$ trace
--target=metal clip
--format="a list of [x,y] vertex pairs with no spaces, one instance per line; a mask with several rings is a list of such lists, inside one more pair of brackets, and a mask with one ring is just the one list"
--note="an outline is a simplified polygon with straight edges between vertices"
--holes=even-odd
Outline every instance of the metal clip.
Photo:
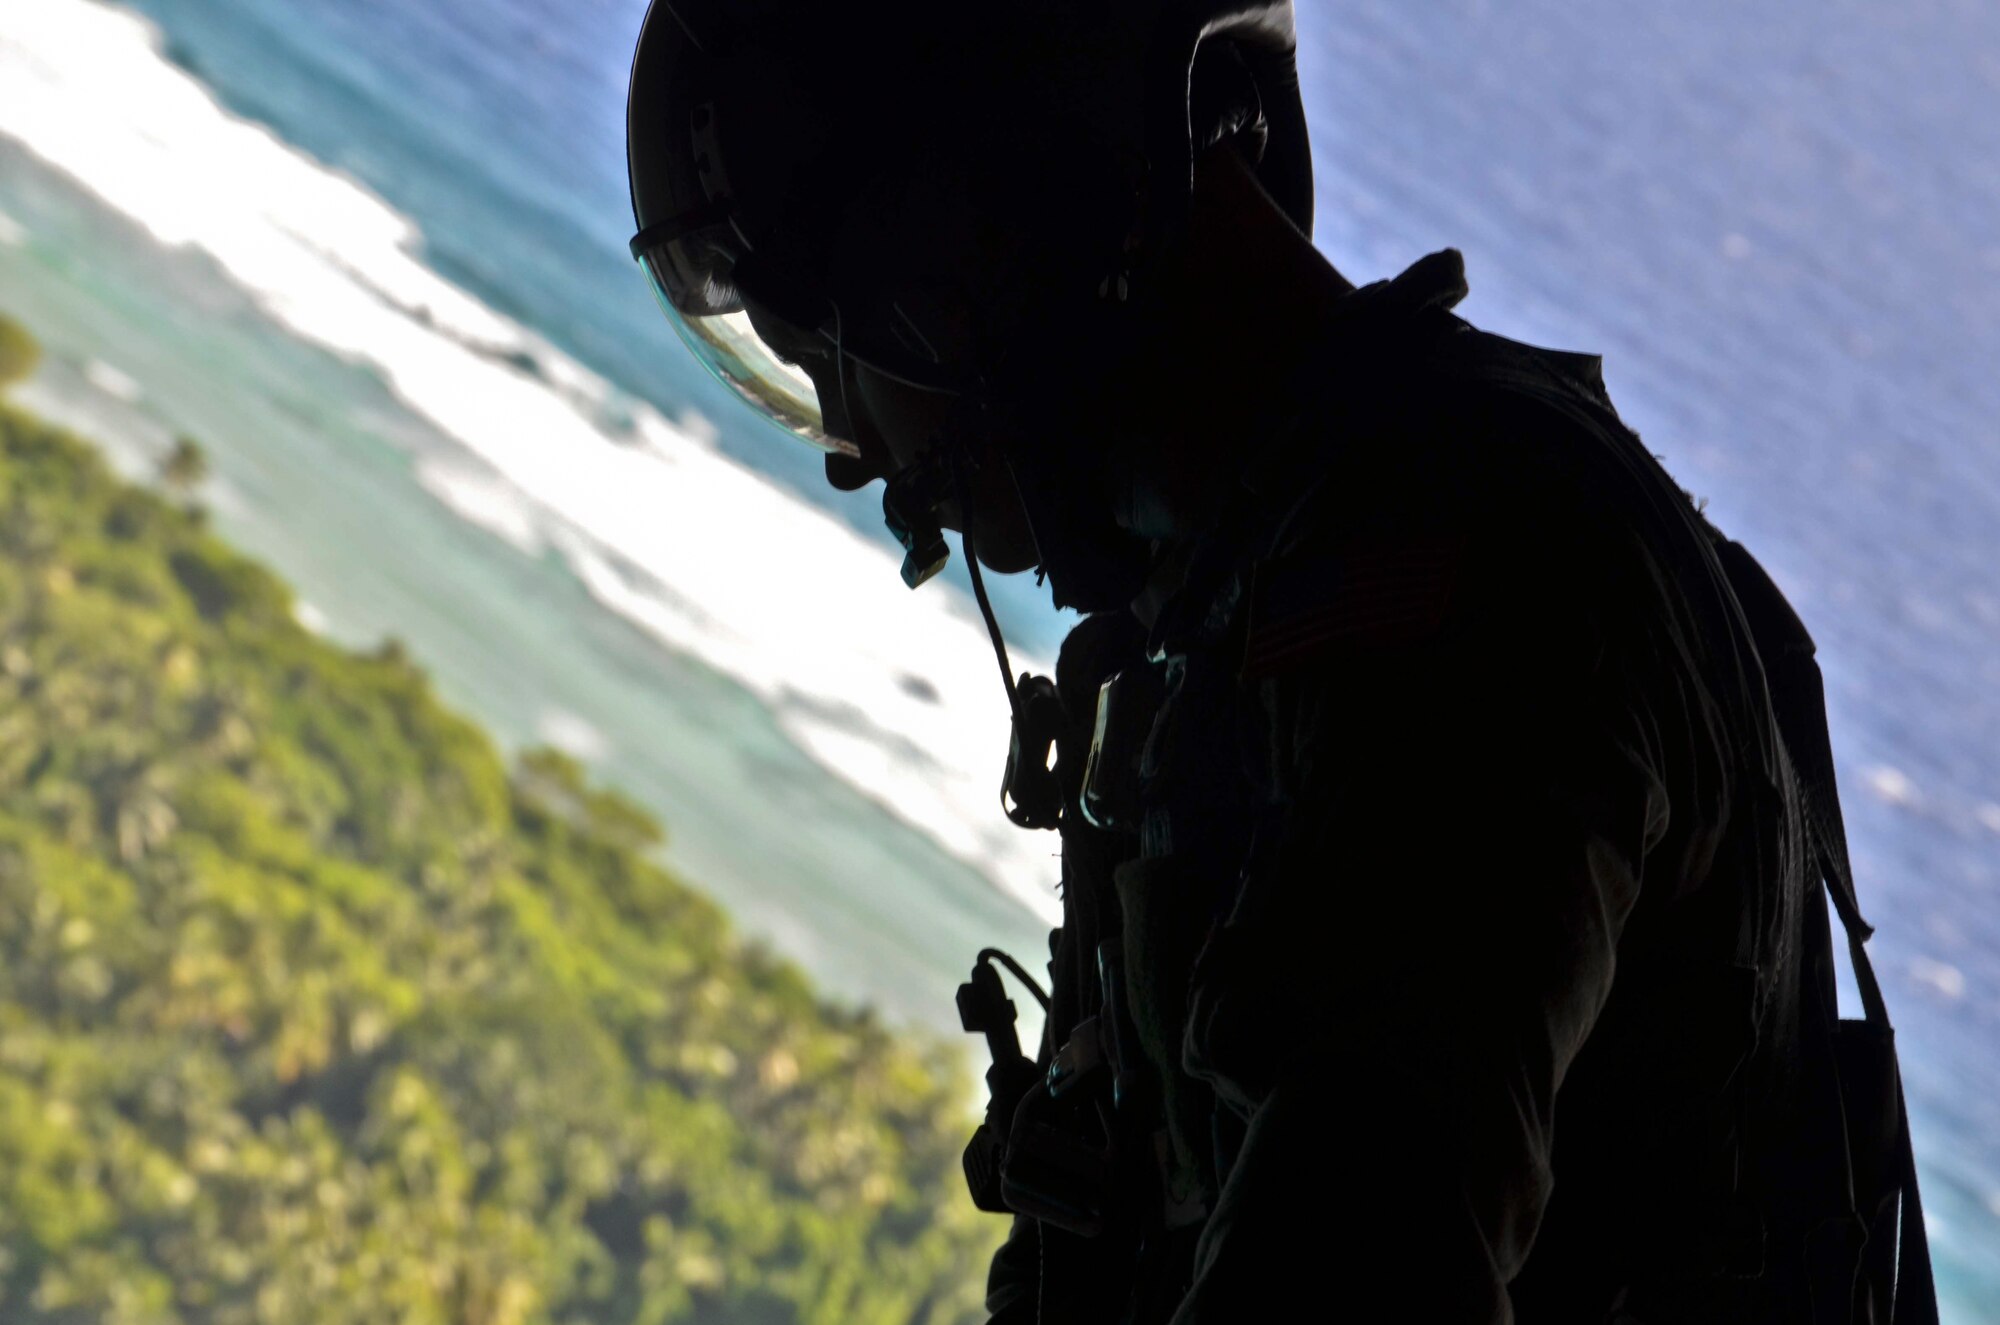
[[1078,805],[1085,820],[1094,827],[1106,830],[1135,830],[1140,816],[1140,757],[1164,699],[1165,682],[1158,665],[1142,665],[1121,670],[1106,680],[1099,690],[1090,749]]
[[1053,750],[1066,722],[1060,695],[1052,678],[1023,673],[1017,685],[1017,703],[1001,794],[1002,807],[1008,819],[1020,828],[1055,829],[1060,823],[1063,799],[1061,785],[1053,769]]

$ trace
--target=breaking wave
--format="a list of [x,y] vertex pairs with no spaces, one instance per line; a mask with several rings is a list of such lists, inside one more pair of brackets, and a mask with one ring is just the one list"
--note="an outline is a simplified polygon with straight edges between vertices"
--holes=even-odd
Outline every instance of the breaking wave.
[[0,129],[161,240],[207,253],[289,333],[377,371],[403,403],[464,447],[466,455],[421,464],[417,478],[454,512],[526,552],[555,552],[602,604],[748,687],[809,756],[1052,922],[1058,914],[1048,840],[1015,831],[996,811],[998,761],[1004,747],[1006,708],[982,626],[962,597],[941,589],[914,596],[902,587],[890,552],[717,451],[713,424],[693,413],[677,420],[626,397],[527,327],[500,315],[426,266],[419,229],[369,190],[223,107],[206,87],[165,57],[159,31],[138,16],[86,0],[0,5]]

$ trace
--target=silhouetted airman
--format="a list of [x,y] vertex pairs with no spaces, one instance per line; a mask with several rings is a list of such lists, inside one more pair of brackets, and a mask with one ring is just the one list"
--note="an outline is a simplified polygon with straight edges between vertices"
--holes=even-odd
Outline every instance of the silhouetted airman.
[[[634,65],[629,124],[636,256],[687,345],[761,413],[825,451],[828,480],[850,491],[878,478],[913,587],[944,563],[943,528],[962,530],[1015,717],[1004,806],[1017,823],[1062,834],[1065,924],[1053,935],[1047,1036],[1034,1057],[1019,1053],[991,952],[959,994],[964,1023],[995,1046],[991,1108],[965,1159],[974,1200],[1016,1220],[990,1276],[995,1321],[1235,1322],[1304,1319],[1779,1322],[1934,1321],[1935,1308],[1889,1026],[1862,947],[1810,638],[1749,554],[1715,530],[1614,413],[1593,358],[1532,348],[1477,331],[1451,312],[1467,291],[1458,253],[1434,253],[1393,279],[1355,288],[1310,243],[1312,185],[1289,2],[808,5],[800,0],[655,0]],[[1046,575],[1055,602],[1086,612],[1051,679],[1012,675],[979,566]],[[1868,1019],[1838,1020],[1823,883],[1851,939]]]

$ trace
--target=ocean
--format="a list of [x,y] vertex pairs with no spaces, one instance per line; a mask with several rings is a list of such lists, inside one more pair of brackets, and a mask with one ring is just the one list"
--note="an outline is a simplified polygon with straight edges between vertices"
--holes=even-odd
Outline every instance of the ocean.
[[[995,812],[1005,705],[961,579],[908,594],[872,500],[824,490],[814,456],[757,426],[693,366],[653,307],[627,256],[621,110],[640,0],[335,0],[277,6],[268,0],[0,1],[0,308],[28,323],[51,353],[21,400],[104,441],[120,466],[139,473],[180,432],[200,437],[215,463],[206,498],[222,531],[298,585],[309,622],[356,644],[400,635],[450,698],[510,744],[557,743],[664,816],[674,863],[839,996],[874,1002],[894,1019],[950,1028],[950,991],[980,945],[1034,954],[1057,913],[1053,838],[1012,831]],[[1904,1055],[1947,1321],[2000,1322],[2000,436],[2000,10],[1974,2],[1689,4],[1592,20],[1557,0],[1348,1],[1301,6],[1302,66],[1318,164],[1319,246],[1354,280],[1377,279],[1446,244],[1467,253],[1473,321],[1526,341],[1603,353],[1613,397],[1677,477],[1768,564],[1819,639],[1857,869]],[[1024,576],[995,586],[1020,666],[1046,666],[1065,624]]]

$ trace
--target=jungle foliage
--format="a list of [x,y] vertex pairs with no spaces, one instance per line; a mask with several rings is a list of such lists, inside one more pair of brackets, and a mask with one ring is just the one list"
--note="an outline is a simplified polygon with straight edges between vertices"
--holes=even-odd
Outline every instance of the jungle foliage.
[[510,770],[482,731],[445,709],[399,648],[347,652],[298,626],[286,586],[207,532],[198,510],[115,478],[82,441],[0,405],[0,1318],[21,1325],[85,1322],[315,1325],[736,1322],[858,1325],[976,1319],[980,1270],[996,1235],[964,1200],[956,1163],[968,1116],[960,1059],[818,997],[797,970],[734,936],[721,911],[656,862],[660,827],[557,753],[530,752]]

